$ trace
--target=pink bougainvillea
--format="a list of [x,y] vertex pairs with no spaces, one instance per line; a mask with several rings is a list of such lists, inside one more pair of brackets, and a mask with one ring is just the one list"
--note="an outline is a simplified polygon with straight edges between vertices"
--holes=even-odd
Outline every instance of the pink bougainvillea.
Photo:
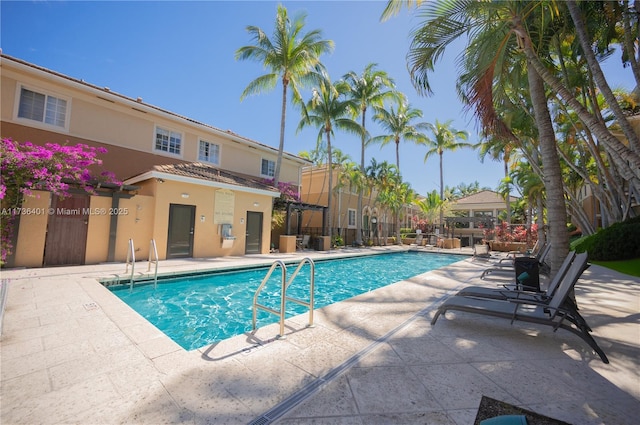
[[98,177],[91,174],[88,167],[101,165],[102,161],[97,156],[107,152],[105,148],[99,147],[91,147],[85,144],[63,145],[52,143],[47,143],[43,146],[35,145],[30,142],[20,143],[9,138],[3,138],[0,145],[0,199],[2,203],[1,242],[2,251],[1,260],[3,264],[12,247],[11,242],[15,220],[15,214],[22,201],[22,196],[30,196],[34,190],[44,190],[60,196],[67,196],[70,184],[81,188],[90,193],[94,191],[94,185],[97,181],[113,183],[120,183],[112,172],[104,172]]
[[485,228],[484,231],[484,238],[486,241],[493,240],[500,242],[528,242],[533,244],[537,241],[538,235],[538,228],[537,224],[532,224],[530,229],[523,225],[510,225],[506,222],[502,222],[494,227],[493,229]]
[[[292,183],[283,182],[279,182],[277,188],[280,191],[281,195],[275,202],[273,206],[277,209],[284,209],[287,202],[300,202],[300,196],[297,187]],[[264,183],[273,186],[274,179],[265,179]]]

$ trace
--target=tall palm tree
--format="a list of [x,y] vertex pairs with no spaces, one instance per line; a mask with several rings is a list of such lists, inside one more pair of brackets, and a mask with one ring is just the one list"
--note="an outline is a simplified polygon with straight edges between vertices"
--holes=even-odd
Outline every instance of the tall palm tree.
[[[356,104],[356,114],[360,115],[363,132],[361,138],[361,147],[360,172],[365,174],[365,149],[367,144],[366,123],[366,112],[369,106],[378,107],[382,107],[384,100],[396,96],[394,81],[383,71],[375,69],[378,64],[370,63],[365,67],[363,73],[359,75],[352,70],[343,76],[344,81],[350,86],[349,96]],[[358,198],[356,224],[356,244],[362,245],[362,223],[363,193],[359,193]]]
[[298,131],[307,126],[312,125],[319,128],[318,141],[325,137],[328,161],[329,182],[327,222],[324,231],[325,235],[332,236],[332,195],[333,187],[332,152],[331,137],[334,133],[335,128],[359,135],[363,132],[361,126],[350,118],[353,107],[352,101],[345,96],[349,89],[348,85],[341,81],[334,84],[324,69],[318,68],[314,74],[316,81],[312,96],[303,109],[303,117],[298,126]]
[[287,90],[291,87],[293,103],[301,102],[300,89],[309,83],[314,68],[320,64],[320,55],[333,51],[334,41],[321,39],[322,35],[320,30],[312,30],[303,35],[306,15],[301,13],[290,19],[287,10],[284,6],[278,5],[274,30],[271,39],[261,28],[254,26],[247,26],[247,31],[253,38],[255,45],[249,45],[239,48],[235,53],[236,60],[244,60],[248,59],[261,62],[270,72],[251,81],[241,95],[241,100],[247,96],[271,90],[277,85],[278,79],[282,82],[282,99],[279,146],[274,178],[274,187],[279,184],[284,145],[287,98]]
[[400,171],[399,147],[401,140],[412,141],[418,143],[424,139],[424,134],[419,131],[427,127],[427,123],[420,123],[412,124],[415,120],[422,117],[422,110],[413,108],[403,100],[396,102],[397,110],[392,105],[389,110],[382,108],[376,108],[376,113],[373,118],[387,133],[370,139],[370,143],[379,143],[384,146],[392,142],[395,143],[396,159],[396,166]]
[[[437,120],[435,124],[427,123],[427,127],[433,135],[434,139],[426,137],[419,142],[427,146],[428,150],[425,155],[424,159],[425,163],[431,156],[437,154],[439,157],[440,189],[440,198],[444,200],[443,165],[443,155],[445,151],[454,151],[460,148],[473,146],[463,141],[468,139],[467,131],[457,130],[451,126],[452,120],[441,123]],[[440,220],[441,232],[444,222],[443,212],[441,208]]]
[[467,1],[425,3],[420,9],[426,19],[413,33],[413,39],[408,57],[410,70],[415,84],[426,92],[431,91],[428,75],[448,45],[459,37],[469,35],[465,55],[459,62],[462,69],[472,76],[460,90],[466,89],[466,98],[480,120],[485,134],[512,135],[507,125],[495,111],[493,94],[495,86],[499,88],[503,80],[508,80],[511,75],[526,75],[525,87],[529,92],[522,91],[521,95],[530,98],[536,126],[545,178],[549,230],[552,235],[552,272],[557,271],[569,248],[566,227],[567,217],[563,194],[563,185],[553,126],[550,117],[543,79],[547,82],[545,63],[549,62],[549,33],[554,30],[549,24],[555,22],[558,8],[554,6],[555,2],[537,1],[526,2],[512,1],[479,2]]

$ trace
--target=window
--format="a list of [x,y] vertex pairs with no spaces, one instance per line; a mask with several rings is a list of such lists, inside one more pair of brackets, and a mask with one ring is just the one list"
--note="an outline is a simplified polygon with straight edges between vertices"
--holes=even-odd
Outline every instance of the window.
[[219,164],[220,146],[217,144],[211,143],[200,139],[199,145],[199,149],[198,160],[203,161],[209,162],[217,165]]
[[354,209],[348,209],[348,228],[355,228],[356,226],[356,210]]
[[63,99],[30,90],[22,87],[20,93],[20,98],[18,112],[18,117],[32,120],[59,127],[66,128],[67,105],[67,101]]
[[[474,211],[474,217],[478,218],[482,218],[486,217],[488,219],[488,223],[493,216],[493,211]],[[480,228],[483,226],[478,222],[477,221],[474,225],[475,228]]]
[[276,176],[275,175],[275,162],[270,160],[262,159],[261,166],[261,174],[265,176],[272,177]]
[[176,155],[181,155],[181,142],[182,134],[158,127],[156,129],[155,146],[155,150],[165,152]]

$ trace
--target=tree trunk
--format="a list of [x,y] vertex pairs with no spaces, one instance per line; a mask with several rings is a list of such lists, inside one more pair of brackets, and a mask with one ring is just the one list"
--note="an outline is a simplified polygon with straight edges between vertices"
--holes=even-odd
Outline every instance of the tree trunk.
[[283,80],[283,87],[282,104],[281,113],[280,136],[278,153],[274,177],[274,187],[278,188],[278,184],[280,180],[280,175],[284,146],[286,111],[287,89],[287,82]]
[[[331,234],[333,226],[332,217],[332,203],[333,181],[332,156],[331,141],[330,135],[331,129],[327,127],[325,131],[327,138],[328,166],[329,178],[328,200],[327,202],[328,206],[327,211],[327,221],[326,226],[328,226],[328,230],[326,227],[324,233],[331,238],[332,234]],[[331,239],[329,243],[332,243]]]
[[630,148],[637,154],[640,153],[640,140],[627,120],[614,95],[591,48],[589,37],[587,33],[581,11],[574,0],[567,0],[567,5],[576,29],[577,36],[588,64],[590,70],[597,85],[615,116],[618,123],[622,129],[629,143]]
[[[363,245],[362,234],[362,227],[363,205],[363,194],[364,188],[360,187],[358,190],[357,213],[356,216],[356,245]],[[364,177],[365,171],[365,149],[366,137],[364,133],[366,108],[362,108],[362,123],[363,133],[361,141],[361,152],[360,171]]]
[[583,106],[562,84],[558,79],[547,70],[536,55],[531,45],[531,41],[527,38],[525,44],[525,52],[530,69],[535,69],[536,73],[575,111],[579,118],[608,149],[612,159],[618,167],[620,173],[630,184],[634,185],[637,189],[640,183],[640,156],[617,139],[606,127],[603,122],[600,121]]
[[555,135],[545,93],[544,82],[533,66],[529,62],[528,73],[529,89],[533,107],[535,119],[538,130],[539,143],[544,173],[543,177],[546,193],[549,230],[551,249],[550,262],[551,276],[557,272],[569,251],[569,239],[566,227],[567,221],[566,207],[564,197],[562,174],[560,163],[556,147]]

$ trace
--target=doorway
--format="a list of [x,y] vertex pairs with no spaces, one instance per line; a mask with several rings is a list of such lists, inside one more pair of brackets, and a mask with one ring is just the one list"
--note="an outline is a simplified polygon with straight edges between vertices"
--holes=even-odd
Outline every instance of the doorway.
[[188,258],[193,257],[193,246],[195,218],[195,206],[190,205],[170,204],[168,233],[167,250],[166,258]]
[[262,232],[263,212],[255,212],[247,211],[246,226],[246,231],[245,254],[261,254],[262,236]]
[[88,195],[71,193],[68,197],[62,198],[54,196],[51,206],[51,212],[48,218],[43,266],[69,265],[84,265],[86,247],[90,200]]

